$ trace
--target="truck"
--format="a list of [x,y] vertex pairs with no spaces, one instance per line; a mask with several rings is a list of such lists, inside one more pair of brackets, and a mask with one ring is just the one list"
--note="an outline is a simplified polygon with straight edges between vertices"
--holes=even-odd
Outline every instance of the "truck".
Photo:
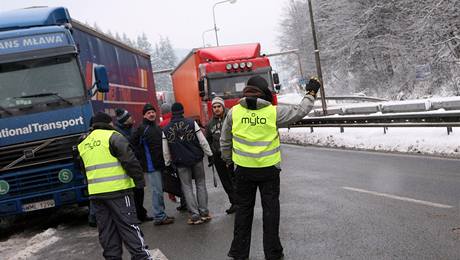
[[212,109],[211,102],[214,97],[220,97],[224,99],[225,106],[229,108],[235,105],[242,96],[242,92],[249,78],[255,75],[259,75],[266,79],[273,94],[274,99],[273,104],[277,104],[276,92],[280,87],[278,74],[273,71],[268,57],[261,55],[260,51],[261,47],[259,43],[251,43],[247,44],[241,44],[202,48],[193,49],[173,70],[171,74],[174,95],[176,102],[182,103],[184,107],[184,115],[194,119],[202,126],[206,125],[212,117]]
[[75,147],[80,137],[88,131],[91,116],[96,112],[103,111],[113,116],[116,108],[121,107],[127,109],[140,123],[143,105],[148,102],[157,107],[154,82],[149,55],[126,45],[71,18],[68,10],[63,7],[34,7],[0,13],[0,217],[1,223],[9,222],[12,216],[24,215],[28,212],[74,204],[81,205],[87,204],[88,200],[87,186],[83,175],[73,158]]

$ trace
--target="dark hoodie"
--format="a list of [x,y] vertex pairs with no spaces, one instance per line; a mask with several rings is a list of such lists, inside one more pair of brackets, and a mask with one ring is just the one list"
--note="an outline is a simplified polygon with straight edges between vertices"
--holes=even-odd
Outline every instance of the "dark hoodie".
[[161,128],[157,125],[155,121],[151,121],[144,118],[142,125],[137,128],[133,133],[131,140],[131,144],[135,147],[136,155],[140,161],[143,169],[145,172],[149,172],[149,162],[145,150],[142,140],[146,141],[149,149],[151,161],[154,170],[160,170],[164,169],[165,165],[162,152],[162,132]]
[[[137,188],[142,188],[145,186],[145,182],[143,172],[138,160],[137,160],[128,140],[121,134],[117,133],[112,134],[109,140],[109,149],[111,154],[118,159],[126,173],[126,174],[132,178]],[[107,193],[92,195],[90,199],[108,199],[113,198],[120,197],[132,192],[129,188],[128,190],[124,190]],[[85,139],[92,131],[97,129],[112,130],[116,131],[113,127],[108,124],[104,123],[94,123],[89,133],[82,138],[79,143]],[[85,168],[83,163],[78,155],[82,171],[83,173]]]

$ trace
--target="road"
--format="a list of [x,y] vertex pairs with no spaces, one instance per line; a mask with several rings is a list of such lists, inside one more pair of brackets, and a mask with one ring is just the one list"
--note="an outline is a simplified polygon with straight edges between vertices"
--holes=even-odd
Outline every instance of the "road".
[[[351,151],[288,145],[283,145],[283,160],[281,182],[281,215],[280,234],[287,260],[308,259],[460,259],[460,161],[440,158]],[[33,223],[18,225],[14,231],[2,236],[0,243],[0,258],[22,259],[101,259],[101,253],[96,230],[86,226],[84,209],[70,209],[64,212],[36,216]],[[176,218],[176,223],[168,226],[155,226],[151,223],[143,223],[141,227],[145,234],[145,239],[151,248],[157,248],[170,260],[225,259],[232,237],[234,217],[223,212],[229,205],[220,183],[218,189],[212,186],[211,172],[207,171],[210,210],[214,217],[210,223],[196,226],[186,225],[187,214],[176,212],[174,203],[167,201],[167,212]],[[250,260],[263,259],[261,210],[260,201],[257,201],[253,229]],[[130,258],[125,251],[125,259]]]

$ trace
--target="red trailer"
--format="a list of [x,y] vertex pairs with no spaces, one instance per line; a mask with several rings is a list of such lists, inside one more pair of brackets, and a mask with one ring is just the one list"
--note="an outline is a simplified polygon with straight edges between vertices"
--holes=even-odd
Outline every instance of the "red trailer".
[[277,73],[273,74],[269,59],[260,53],[260,43],[249,44],[229,45],[225,46],[193,49],[175,69],[171,73],[174,94],[176,102],[181,102],[184,106],[185,116],[194,118],[204,125],[209,121],[212,115],[211,102],[212,98],[216,96],[224,98],[225,106],[229,108],[238,103],[238,101],[242,96],[242,92],[249,78],[255,75],[259,75],[265,78],[268,82],[274,96],[274,105],[277,101],[275,91],[276,86],[279,86],[278,77]]

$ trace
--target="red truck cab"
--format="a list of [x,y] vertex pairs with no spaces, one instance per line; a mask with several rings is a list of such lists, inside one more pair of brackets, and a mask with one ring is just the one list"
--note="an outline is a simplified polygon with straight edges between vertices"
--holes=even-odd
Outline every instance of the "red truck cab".
[[242,92],[249,78],[255,75],[260,75],[266,79],[274,96],[274,105],[277,101],[274,86],[278,84],[277,75],[272,75],[272,69],[268,58],[260,54],[260,43],[254,43],[205,48],[200,48],[192,50],[179,65],[175,68],[171,74],[173,85],[175,100],[183,104],[186,117],[191,117],[197,120],[204,126],[212,117],[211,99],[217,96],[223,98],[227,108],[234,106],[242,96]]

